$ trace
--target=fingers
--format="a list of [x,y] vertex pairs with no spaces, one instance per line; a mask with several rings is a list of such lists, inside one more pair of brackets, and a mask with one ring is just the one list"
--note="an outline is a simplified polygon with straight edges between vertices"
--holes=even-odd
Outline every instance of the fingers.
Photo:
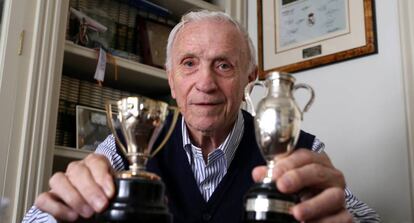
[[314,189],[321,189],[333,187],[345,188],[345,181],[343,176],[341,172],[336,169],[320,165],[320,164],[313,163],[285,172],[277,181],[277,186],[281,192],[288,193],[293,193],[301,190],[307,187],[311,187]]
[[306,149],[299,149],[290,155],[282,159],[277,159],[277,160],[274,172],[275,177],[277,178],[286,172],[290,170],[310,164],[315,163],[329,168],[333,168],[333,166],[328,156],[324,153],[316,153]]
[[[278,189],[283,193],[289,194],[292,193],[301,193],[301,202],[292,208],[292,213],[298,220],[307,222],[311,220],[314,222],[352,222],[352,217],[345,209],[345,200],[344,196],[345,180],[343,174],[333,166],[328,156],[324,153],[319,154],[306,149],[299,149],[287,157],[281,158],[276,158],[276,164],[273,170],[273,179],[276,181]],[[253,179],[257,182],[262,180],[267,175],[267,167],[261,166],[255,168],[252,173]]]
[[94,155],[87,156],[85,159],[85,164],[88,168],[89,170],[93,170],[95,171],[91,171],[91,173],[95,181],[100,185],[102,189],[105,193],[108,198],[112,197],[115,191],[115,186],[113,182],[112,169],[108,159],[100,155],[92,154]]
[[83,217],[87,218],[91,216],[94,212],[92,208],[88,205],[79,192],[75,189],[66,176],[62,173],[57,173],[52,176],[49,182],[49,186],[51,187],[50,194],[56,197],[56,201],[60,201],[64,203],[68,208],[70,208]]
[[[297,192],[306,187],[321,189],[333,186],[345,188],[345,180],[343,174],[333,166],[328,156],[324,153],[319,154],[305,149],[299,149],[289,156],[282,159],[277,160],[276,165],[273,171],[273,177],[276,182],[280,192],[289,193]],[[267,170],[266,166],[255,167],[252,173],[253,179],[257,182],[261,181],[266,176]]]
[[[281,159],[276,158],[276,165],[273,172],[273,177],[276,179],[283,175],[287,171],[313,163],[317,163],[323,166],[329,167],[333,167],[328,156],[324,153],[317,153],[310,151],[306,149],[299,149],[290,155]],[[267,170],[265,166],[261,166],[255,168],[252,173],[253,179],[257,182],[262,180],[265,176]]]
[[35,206],[39,208],[39,209],[52,215],[56,218],[65,221],[74,221],[78,218],[78,214],[70,208],[65,205],[51,193],[50,192],[46,192],[41,194],[36,198],[35,202]]
[[51,214],[57,219],[67,221],[75,221],[79,216],[87,218],[91,217],[95,212],[100,212],[109,204],[109,199],[113,196],[115,189],[112,176],[112,170],[109,161],[102,155],[92,154],[87,156],[84,160],[70,163],[67,168],[66,173],[57,173],[53,175],[49,181],[50,191],[42,194],[35,200],[35,205],[41,210]]
[[267,167],[265,166],[257,166],[259,167],[255,167],[252,172],[252,177],[255,182],[260,182],[264,177],[267,171]]
[[103,210],[107,206],[109,199],[104,191],[106,190],[110,193],[110,189],[102,189],[108,187],[109,183],[106,182],[108,173],[109,167],[106,167],[106,161],[102,160],[105,158],[95,154],[90,154],[84,161],[70,163],[65,174],[73,186],[81,195],[87,203],[94,211],[99,212]]
[[295,217],[297,219],[301,221],[309,220],[314,219],[319,219],[325,216],[333,216],[337,213],[344,209],[345,205],[345,197],[344,192],[342,188],[332,187],[324,190],[316,196],[312,198],[302,202],[296,205],[292,208],[292,213]]

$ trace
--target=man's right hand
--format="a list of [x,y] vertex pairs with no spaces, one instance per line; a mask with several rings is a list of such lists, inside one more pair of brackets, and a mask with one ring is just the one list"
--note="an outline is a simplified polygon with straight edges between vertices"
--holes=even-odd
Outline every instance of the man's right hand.
[[54,174],[49,181],[50,191],[40,194],[35,201],[35,206],[41,210],[54,216],[56,219],[66,221],[74,221],[80,217],[89,218],[96,212],[101,212],[107,207],[109,200],[114,194],[115,189],[112,172],[112,168],[109,162],[105,156],[97,154],[89,154],[84,160],[72,162],[68,165],[65,173],[59,172]]

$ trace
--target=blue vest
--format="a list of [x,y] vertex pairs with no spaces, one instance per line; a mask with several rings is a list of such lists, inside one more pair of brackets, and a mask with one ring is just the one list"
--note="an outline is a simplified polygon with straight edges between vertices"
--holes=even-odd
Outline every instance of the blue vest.
[[[221,222],[225,223],[236,222],[241,222],[243,211],[243,196],[254,183],[251,176],[253,168],[260,165],[265,165],[265,161],[262,156],[257,146],[254,134],[253,119],[251,115],[243,111],[245,123],[245,128],[243,136],[235,154],[234,158],[226,174],[208,201],[207,203],[202,196],[197,185],[182,142],[181,117],[178,121],[174,131],[166,146],[152,159],[148,162],[148,170],[157,173],[162,179],[166,187],[166,195],[169,208],[174,217],[174,223],[211,222]],[[301,131],[296,148],[311,148],[314,140],[315,136]]]

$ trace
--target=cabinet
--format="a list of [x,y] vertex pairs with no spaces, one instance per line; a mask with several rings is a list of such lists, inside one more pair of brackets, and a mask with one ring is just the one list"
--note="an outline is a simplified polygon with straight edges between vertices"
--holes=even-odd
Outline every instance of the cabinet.
[[[141,95],[157,99],[165,100],[169,92],[169,88],[165,70],[160,68],[117,56],[113,56],[116,63],[107,63],[104,86],[116,89],[120,91],[129,91]],[[96,67],[98,54],[96,50],[75,44],[73,41],[66,40],[64,44],[64,56],[62,70],[61,95],[59,104],[62,102],[62,89],[66,88],[63,84],[66,75],[75,80],[92,82]],[[64,133],[60,132],[59,125],[61,125],[62,117],[58,116],[54,151],[52,172],[63,171],[70,161],[81,159],[90,153],[90,151],[75,149],[73,143],[75,135],[74,128],[71,128],[70,139],[72,143],[61,143]],[[178,19],[185,13],[194,9],[205,9],[215,11],[224,11],[223,6],[226,7],[225,3],[218,1],[213,2],[200,0],[152,0],[152,2],[164,8],[168,9],[171,13],[170,17]],[[72,2],[76,1],[76,4],[89,4],[87,0],[73,0]],[[73,105],[72,108],[72,119],[62,121],[66,122],[73,123]],[[61,112],[61,104],[57,110]],[[117,71],[115,71],[114,64],[116,64]],[[116,0],[105,0],[107,2]],[[115,2],[124,2],[119,0]]]

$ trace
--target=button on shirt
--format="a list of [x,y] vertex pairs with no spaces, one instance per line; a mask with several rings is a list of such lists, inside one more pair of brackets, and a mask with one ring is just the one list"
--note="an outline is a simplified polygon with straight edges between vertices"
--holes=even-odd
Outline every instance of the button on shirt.
[[222,144],[208,155],[207,162],[204,161],[202,153],[202,149],[192,144],[187,129],[184,118],[181,121],[184,150],[185,150],[197,184],[200,191],[205,200],[208,201],[214,191],[227,172],[229,166],[234,156],[236,150],[241,140],[244,130],[244,120],[240,110],[234,126],[230,133]]

